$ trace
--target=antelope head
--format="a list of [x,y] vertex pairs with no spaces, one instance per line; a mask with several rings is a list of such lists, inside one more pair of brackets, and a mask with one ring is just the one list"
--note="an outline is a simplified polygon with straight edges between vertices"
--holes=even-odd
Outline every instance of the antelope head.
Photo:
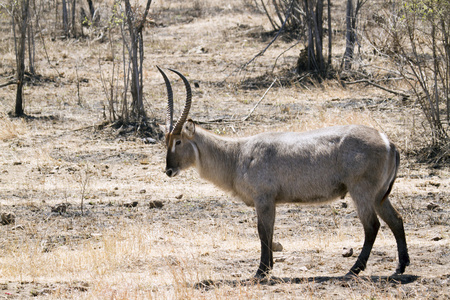
[[187,95],[185,105],[181,116],[173,127],[173,94],[170,82],[165,73],[157,66],[164,79],[166,85],[168,96],[168,104],[165,129],[165,139],[167,151],[166,162],[166,168],[165,173],[170,177],[174,177],[182,170],[190,167],[195,164],[196,154],[196,146],[191,142],[195,133],[195,125],[192,120],[186,120],[190,109],[192,97],[191,88],[189,82],[182,74],[175,70],[169,69],[171,71],[177,74],[183,81],[185,85]]

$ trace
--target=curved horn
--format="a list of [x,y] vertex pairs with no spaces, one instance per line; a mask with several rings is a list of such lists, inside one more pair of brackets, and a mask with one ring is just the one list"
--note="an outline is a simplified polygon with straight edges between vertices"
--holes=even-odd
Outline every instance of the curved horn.
[[163,77],[166,85],[168,96],[168,103],[166,119],[166,123],[167,133],[171,133],[173,128],[173,93],[169,79],[159,66],[156,66]]
[[186,95],[186,100],[184,108],[181,116],[177,122],[172,132],[172,133],[176,135],[181,133],[182,127],[186,120],[191,106],[192,94],[190,85],[188,81],[182,74],[175,70],[171,69],[168,69],[171,71],[175,73],[179,76],[180,76],[183,81],[185,85],[186,91],[187,97]]

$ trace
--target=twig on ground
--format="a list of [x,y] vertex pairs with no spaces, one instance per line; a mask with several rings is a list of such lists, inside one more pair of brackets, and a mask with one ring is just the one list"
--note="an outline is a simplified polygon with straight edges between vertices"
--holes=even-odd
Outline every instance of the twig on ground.
[[16,80],[12,80],[5,83],[1,84],[0,83],[0,88],[8,86],[13,84],[17,84],[17,81]]
[[360,79],[362,80],[358,80],[351,82],[343,82],[347,85],[363,83],[366,83],[374,86],[390,93],[404,97],[406,97],[407,98],[411,96],[402,92],[389,89],[371,81],[366,79]]
[[286,49],[280,54],[276,57],[275,61],[272,68],[272,73],[273,73],[277,64],[278,59],[287,52],[299,44],[300,44],[301,41],[299,39],[296,43]]
[[265,97],[268,92],[272,87],[278,78],[275,78],[271,84],[260,99],[256,104],[250,111],[248,115],[243,118],[242,121],[247,121],[250,117],[254,111]]

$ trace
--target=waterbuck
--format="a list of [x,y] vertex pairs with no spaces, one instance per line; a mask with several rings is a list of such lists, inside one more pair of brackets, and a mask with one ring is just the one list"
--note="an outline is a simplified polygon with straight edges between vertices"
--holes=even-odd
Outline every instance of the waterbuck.
[[385,135],[370,127],[355,125],[331,127],[302,133],[294,132],[272,133],[263,133],[248,137],[236,138],[218,136],[198,126],[191,120],[187,120],[192,96],[189,82],[182,74],[175,70],[168,69],[180,76],[185,85],[187,96],[183,112],[179,120],[173,126],[173,95],[170,83],[165,73],[158,67],[164,79],[168,94],[168,104],[165,139],[167,150],[165,173],[170,177],[176,176],[180,171],[194,166],[201,177],[212,182],[217,186],[237,196],[250,206],[254,206],[257,214],[257,228],[261,243],[261,258],[259,267],[256,273],[256,278],[264,278],[273,267],[273,254],[272,243],[274,227],[276,203],[320,203],[344,197],[348,191],[351,195],[364,229],[365,238],[362,250],[347,276],[355,275],[364,270],[380,226],[377,215],[385,221],[394,234],[397,243],[399,263],[394,274],[402,274],[410,262],[408,254],[402,218],[388,200],[399,165],[399,153]]

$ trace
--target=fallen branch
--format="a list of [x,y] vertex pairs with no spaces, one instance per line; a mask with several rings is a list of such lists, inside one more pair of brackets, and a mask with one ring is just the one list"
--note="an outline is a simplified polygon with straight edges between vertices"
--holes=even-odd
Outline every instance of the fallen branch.
[[0,84],[0,88],[8,86],[13,84],[17,84],[17,81],[16,80],[12,80],[8,82],[3,84]]
[[260,99],[256,104],[250,111],[248,115],[241,120],[243,121],[247,121],[254,111],[265,97],[268,92],[272,87],[276,81],[277,79],[276,77],[271,84]]
[[371,81],[366,79],[360,79],[362,80],[358,80],[351,82],[343,82],[347,85],[363,83],[366,83],[376,87],[393,94],[401,96],[407,98],[411,96],[402,92],[389,89]]
[[232,122],[236,121],[231,119],[229,120],[227,120],[222,118],[216,118],[218,119],[213,119],[205,121],[196,120],[195,123],[198,124],[202,125],[203,124],[221,123],[228,122]]

